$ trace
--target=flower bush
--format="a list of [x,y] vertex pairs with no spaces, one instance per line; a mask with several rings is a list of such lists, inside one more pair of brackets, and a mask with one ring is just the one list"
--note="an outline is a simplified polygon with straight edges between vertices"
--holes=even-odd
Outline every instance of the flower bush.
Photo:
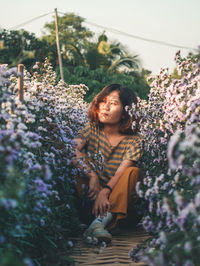
[[137,261],[141,258],[150,265],[199,265],[198,251],[200,248],[200,149],[200,66],[196,59],[190,57],[182,59],[179,52],[176,55],[178,78],[174,78],[168,74],[168,69],[162,69],[158,77],[151,78],[151,89],[148,102],[144,101],[140,101],[138,106],[134,106],[129,112],[132,116],[136,114],[141,117],[140,124],[140,128],[144,138],[144,148],[145,150],[142,165],[145,174],[143,184],[137,184],[137,192],[141,198],[145,199],[148,204],[148,209],[143,220],[143,226],[152,236],[147,243],[138,247],[130,252],[132,259]]
[[36,63],[34,74],[26,73],[24,79],[24,102],[19,102],[17,95],[17,73],[15,69],[9,69],[4,65],[0,65],[0,184],[0,261],[13,266],[19,259],[19,265],[46,265],[55,262],[55,250],[61,252],[65,248],[65,254],[60,256],[60,261],[64,260],[67,264],[66,250],[70,249],[72,245],[69,236],[77,230],[78,220],[76,211],[74,207],[73,192],[75,177],[78,173],[72,162],[74,154],[74,144],[73,139],[77,132],[86,122],[87,105],[83,99],[87,87],[83,85],[68,85],[62,82],[55,84],[55,74],[47,60],[42,64]]

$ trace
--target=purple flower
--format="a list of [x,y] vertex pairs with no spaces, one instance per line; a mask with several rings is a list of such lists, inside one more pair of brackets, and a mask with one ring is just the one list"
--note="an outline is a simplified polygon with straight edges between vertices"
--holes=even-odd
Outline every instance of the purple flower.
[[5,237],[2,235],[0,235],[0,244],[3,244],[5,241]]
[[2,198],[0,202],[1,205],[7,210],[9,210],[11,208],[16,208],[18,204],[18,202],[16,200],[12,199],[8,199]]
[[31,259],[29,258],[25,258],[23,261],[25,265],[26,266],[35,266],[35,265]]
[[34,182],[36,186],[36,192],[48,192],[49,185],[43,182],[45,181],[41,180],[43,179],[37,178],[36,179]]
[[45,223],[44,219],[40,219],[41,226],[44,226],[45,224]]

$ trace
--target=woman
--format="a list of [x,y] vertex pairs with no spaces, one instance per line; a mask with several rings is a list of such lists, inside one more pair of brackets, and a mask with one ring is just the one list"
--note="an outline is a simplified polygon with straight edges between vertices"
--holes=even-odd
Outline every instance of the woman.
[[90,106],[88,113],[89,122],[75,140],[77,144],[77,158],[85,156],[82,152],[84,150],[93,155],[101,153],[103,160],[103,170],[95,170],[90,169],[87,174],[87,178],[78,180],[77,189],[80,195],[82,192],[82,184],[89,185],[88,197],[94,202],[92,213],[96,217],[84,234],[86,236],[96,237],[100,241],[110,242],[112,237],[106,228],[109,225],[111,227],[115,226],[118,220],[126,218],[128,205],[131,201],[135,189],[136,183],[140,178],[139,168],[135,167],[142,154],[141,143],[141,136],[137,133],[137,129],[132,129],[133,116],[132,119],[126,111],[126,106],[130,107],[138,102],[135,94],[128,88],[115,83],[107,86],[95,97]]

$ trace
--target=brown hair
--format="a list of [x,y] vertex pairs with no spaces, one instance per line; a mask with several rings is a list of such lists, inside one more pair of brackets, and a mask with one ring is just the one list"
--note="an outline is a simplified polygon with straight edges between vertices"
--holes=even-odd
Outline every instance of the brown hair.
[[112,92],[114,91],[118,91],[120,100],[123,106],[122,118],[120,124],[121,122],[120,132],[124,134],[131,134],[136,133],[138,129],[137,126],[133,131],[132,126],[132,122],[134,121],[134,117],[131,117],[125,109],[126,106],[131,107],[132,103],[137,104],[137,98],[135,94],[130,88],[123,86],[119,84],[111,84],[109,85],[104,87],[100,93],[96,95],[89,107],[88,114],[89,121],[97,126],[102,126],[102,125],[99,121],[98,117],[98,113],[99,103],[103,101],[104,98]]

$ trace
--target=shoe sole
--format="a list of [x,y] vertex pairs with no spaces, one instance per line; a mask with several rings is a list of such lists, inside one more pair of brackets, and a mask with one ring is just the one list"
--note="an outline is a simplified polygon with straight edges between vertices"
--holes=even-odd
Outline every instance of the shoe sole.
[[99,233],[95,234],[94,232],[93,237],[98,239],[98,242],[102,242],[109,243],[112,241],[112,236],[101,234],[103,235],[97,234]]

